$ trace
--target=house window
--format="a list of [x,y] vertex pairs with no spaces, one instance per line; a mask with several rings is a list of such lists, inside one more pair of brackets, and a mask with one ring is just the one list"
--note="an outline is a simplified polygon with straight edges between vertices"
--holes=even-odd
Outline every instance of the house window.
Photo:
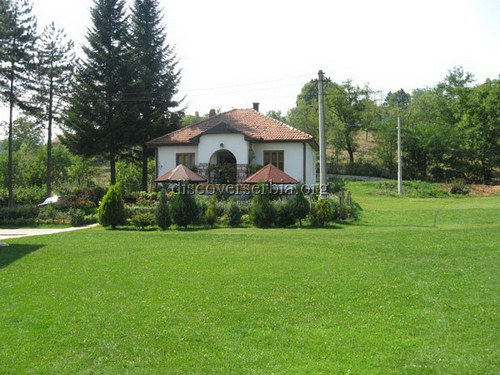
[[195,153],[177,153],[176,156],[176,165],[178,165],[182,164],[187,167],[191,168],[195,166]]
[[284,171],[284,151],[264,151],[264,165],[266,165],[270,163],[272,164],[281,170]]

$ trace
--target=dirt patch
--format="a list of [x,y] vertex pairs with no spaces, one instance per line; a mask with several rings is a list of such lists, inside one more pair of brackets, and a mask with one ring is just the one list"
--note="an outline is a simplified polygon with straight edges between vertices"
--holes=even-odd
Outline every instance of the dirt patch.
[[490,185],[476,184],[472,184],[471,187],[471,194],[476,195],[482,195],[487,196],[500,194],[500,185]]

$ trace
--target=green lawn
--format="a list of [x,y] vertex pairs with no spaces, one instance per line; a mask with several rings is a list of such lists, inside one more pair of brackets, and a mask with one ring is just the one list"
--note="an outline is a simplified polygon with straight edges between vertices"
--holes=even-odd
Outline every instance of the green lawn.
[[369,194],[372,184],[351,184],[355,199],[365,208],[358,224],[321,229],[257,229],[251,228],[156,232],[106,231],[99,228],[55,235],[9,240],[10,248],[0,248],[0,374],[371,374],[496,374],[500,372],[499,303],[500,197],[421,199],[390,197]]

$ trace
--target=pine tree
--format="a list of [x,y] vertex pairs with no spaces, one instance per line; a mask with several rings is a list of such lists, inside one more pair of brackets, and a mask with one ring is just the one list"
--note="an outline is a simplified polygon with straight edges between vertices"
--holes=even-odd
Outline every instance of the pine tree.
[[46,170],[47,188],[47,196],[52,196],[52,127],[54,121],[58,121],[61,108],[67,98],[69,85],[73,69],[73,64],[74,56],[73,49],[74,45],[72,41],[67,41],[65,33],[62,29],[56,29],[54,23],[50,23],[44,30],[39,41],[38,52],[36,89],[35,100],[39,107],[38,115],[42,121],[47,122],[47,166]]
[[132,47],[134,52],[136,72],[137,108],[139,112],[137,125],[138,129],[137,140],[140,146],[140,157],[142,164],[142,189],[147,191],[148,171],[148,159],[154,154],[145,146],[146,142],[178,128],[182,116],[180,111],[176,112],[172,110],[179,105],[173,98],[176,93],[180,78],[180,72],[176,69],[177,63],[173,48],[166,41],[165,27],[162,25],[163,17],[158,0],[135,0],[132,12]]
[[134,129],[136,110],[134,106],[132,52],[130,48],[129,22],[125,12],[125,0],[94,0],[94,6],[91,12],[93,25],[87,36],[88,45],[83,48],[85,59],[78,65],[68,110],[65,117],[64,142],[72,152],[88,157],[99,155],[106,157],[110,163],[111,184],[116,184],[116,161],[120,153],[137,141]]
[[116,185],[111,185],[101,201],[98,212],[100,226],[107,227],[111,226],[113,230],[119,225],[123,225],[126,221],[126,217],[123,199],[119,187]]
[[36,35],[36,21],[32,13],[32,6],[28,0],[14,0],[8,1],[0,0],[0,16],[1,20],[0,33],[0,100],[9,104],[8,149],[8,167],[7,182],[9,194],[8,204],[11,208],[14,204],[13,167],[13,152],[12,145],[14,108],[19,108],[24,111],[32,108],[25,99],[25,93],[31,86],[31,75],[33,68],[33,59],[35,51]]

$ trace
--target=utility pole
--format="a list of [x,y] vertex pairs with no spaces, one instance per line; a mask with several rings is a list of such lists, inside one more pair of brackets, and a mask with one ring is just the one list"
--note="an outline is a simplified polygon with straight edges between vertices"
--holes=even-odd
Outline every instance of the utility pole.
[[399,111],[398,110],[397,119],[397,148],[398,170],[397,174],[398,184],[398,194],[401,195],[403,194],[402,177],[402,163],[401,142],[401,127]]
[[326,198],[326,191],[324,191],[327,183],[326,158],[325,134],[324,119],[324,104],[323,81],[323,72],[321,69],[318,73],[318,95],[319,117],[319,134],[320,166],[320,186],[321,198]]

